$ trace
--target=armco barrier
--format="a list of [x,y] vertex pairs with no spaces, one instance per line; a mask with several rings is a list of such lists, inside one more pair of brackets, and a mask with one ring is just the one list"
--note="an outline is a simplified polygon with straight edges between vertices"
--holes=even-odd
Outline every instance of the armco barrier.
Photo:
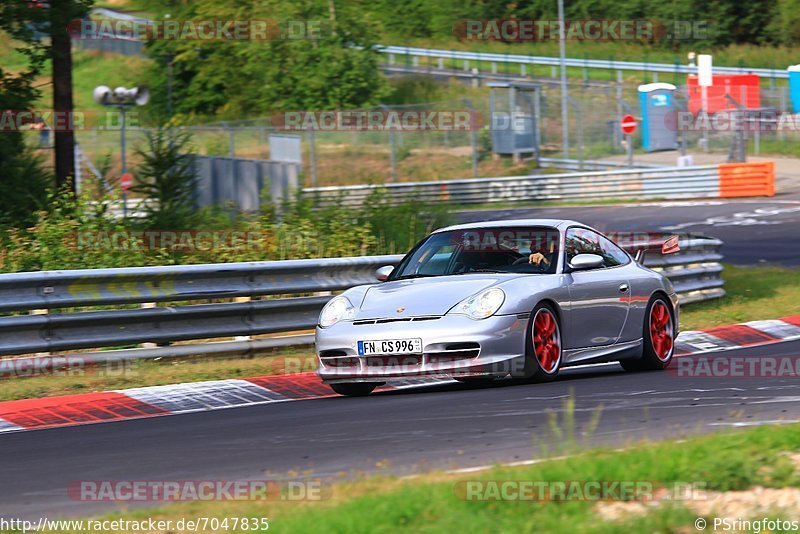
[[[573,201],[605,199],[664,199],[717,198],[729,196],[774,196],[774,162],[763,162],[681,167],[636,168],[605,171],[496,177],[420,182],[405,182],[304,188],[303,192],[315,200],[321,206],[336,204],[359,206],[373,193],[380,191],[383,197],[393,202],[412,201],[441,202],[465,204],[504,202]],[[596,168],[600,166],[601,162],[587,162]],[[548,160],[548,165],[559,160]]]
[[775,162],[756,162],[719,164],[720,196],[724,198],[755,196],[775,196]]
[[[54,310],[46,314],[0,316],[0,355],[9,355],[120,346],[148,342],[168,343],[173,341],[202,340],[308,330],[315,326],[318,315],[330,296],[287,296],[339,290],[362,284],[375,283],[374,270],[381,266],[399,263],[401,255],[222,264],[0,274],[0,300],[3,311]],[[668,256],[649,254],[645,263],[655,270],[660,270],[671,280],[684,303],[724,296],[719,240],[687,236],[681,239],[681,252]],[[150,348],[102,351],[86,354],[86,361],[112,361],[196,355],[225,355],[253,353],[271,347],[291,344],[284,339],[253,339]],[[101,306],[161,302],[169,305],[133,309],[104,309],[89,311],[74,311],[75,307]],[[268,296],[281,297],[243,302],[229,302],[240,296]],[[307,335],[294,338],[296,343],[308,343],[311,339]],[[0,374],[9,367],[0,359]],[[207,301],[187,305],[191,301]]]
[[502,202],[559,201],[604,199],[608,198],[635,199],[657,198],[672,199],[709,197],[719,198],[719,177],[717,165],[686,167],[668,167],[652,169],[636,169],[590,172],[532,175],[421,182],[408,182],[306,188],[302,191],[316,200],[320,205],[335,204],[360,205],[373,193],[379,189],[388,200],[397,202],[412,200],[466,204]]
[[[383,46],[379,45],[375,47],[379,52],[389,55],[389,61],[391,65],[394,56],[404,56],[428,58],[440,58],[444,60],[459,61],[476,61],[492,63],[500,63],[551,66],[559,66],[560,61],[559,57],[522,55],[498,53],[475,52],[459,50],[434,49],[398,46]],[[652,72],[692,74],[696,74],[697,67],[688,65],[606,60],[601,60],[581,58],[566,58],[565,62],[567,67]],[[713,72],[721,74],[755,74],[767,78],[788,78],[788,72],[784,69],[770,69],[764,68],[715,66]]]

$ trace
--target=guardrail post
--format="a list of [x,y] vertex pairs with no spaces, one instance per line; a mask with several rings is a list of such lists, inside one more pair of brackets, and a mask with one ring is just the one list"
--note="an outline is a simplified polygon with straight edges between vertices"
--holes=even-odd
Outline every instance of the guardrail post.
[[[49,314],[49,310],[47,309],[32,309],[34,310],[30,310],[29,315],[45,315]],[[39,352],[34,354],[37,357],[46,357],[51,355],[51,353],[49,352]]]
[[521,77],[527,77],[526,68],[526,64],[522,63],[521,65],[520,63],[520,73]]
[[[146,303],[141,303],[140,306],[141,309],[149,309],[156,308],[157,304],[154,302],[150,302]],[[152,342],[145,342],[140,344],[140,348],[156,348],[159,344]]]
[[444,59],[440,57],[439,57],[437,61],[437,65],[439,70],[443,70],[444,68]]
[[[243,297],[235,297],[233,302],[239,303],[250,302],[252,299],[248,295]],[[249,335],[242,336],[235,336],[233,341],[248,341],[253,338]]]
[[491,73],[494,75],[496,75],[498,71],[496,62],[491,62]]

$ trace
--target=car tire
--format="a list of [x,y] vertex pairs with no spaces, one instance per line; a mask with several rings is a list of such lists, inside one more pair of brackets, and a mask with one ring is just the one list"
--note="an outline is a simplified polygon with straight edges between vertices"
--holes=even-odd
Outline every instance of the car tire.
[[561,366],[563,351],[561,327],[557,314],[551,305],[542,302],[532,311],[529,320],[526,339],[525,378],[534,382],[545,382],[553,380],[557,377]]
[[356,397],[368,396],[377,386],[377,384],[365,383],[359,383],[350,383],[330,384],[331,389],[336,393],[342,395]]
[[674,353],[675,332],[674,313],[669,301],[662,295],[656,295],[650,301],[645,311],[643,327],[643,353],[640,359],[619,361],[623,368],[629,371],[662,370],[669,366],[672,360]]

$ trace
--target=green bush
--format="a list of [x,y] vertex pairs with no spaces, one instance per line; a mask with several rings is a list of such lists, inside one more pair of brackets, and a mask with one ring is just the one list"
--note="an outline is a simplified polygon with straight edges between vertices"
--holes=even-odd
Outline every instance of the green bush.
[[340,201],[324,208],[316,207],[314,199],[300,195],[278,208],[267,204],[260,216],[244,215],[233,217],[220,208],[206,208],[192,213],[193,226],[187,227],[172,226],[174,230],[215,231],[235,230],[249,233],[249,242],[237,244],[226,240],[211,250],[186,248],[179,244],[152,248],[145,241],[137,240],[135,232],[155,227],[130,219],[124,222],[108,213],[108,198],[93,202],[86,196],[78,198],[68,194],[49,198],[50,210],[35,212],[35,223],[26,229],[13,229],[8,232],[5,246],[0,252],[0,272],[208,263],[355,256],[405,252],[430,231],[448,223],[450,217],[442,206],[420,202],[392,204],[379,189],[360,207],[351,207]]

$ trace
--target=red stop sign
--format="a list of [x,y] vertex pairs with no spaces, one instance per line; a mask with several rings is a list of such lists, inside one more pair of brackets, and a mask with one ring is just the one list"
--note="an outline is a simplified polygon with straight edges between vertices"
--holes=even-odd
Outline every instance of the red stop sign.
[[128,191],[132,187],[133,183],[133,176],[129,173],[123,173],[120,179],[120,186],[123,191]]
[[622,132],[627,135],[631,134],[635,131],[638,124],[637,120],[631,115],[625,115],[622,119],[620,124]]

